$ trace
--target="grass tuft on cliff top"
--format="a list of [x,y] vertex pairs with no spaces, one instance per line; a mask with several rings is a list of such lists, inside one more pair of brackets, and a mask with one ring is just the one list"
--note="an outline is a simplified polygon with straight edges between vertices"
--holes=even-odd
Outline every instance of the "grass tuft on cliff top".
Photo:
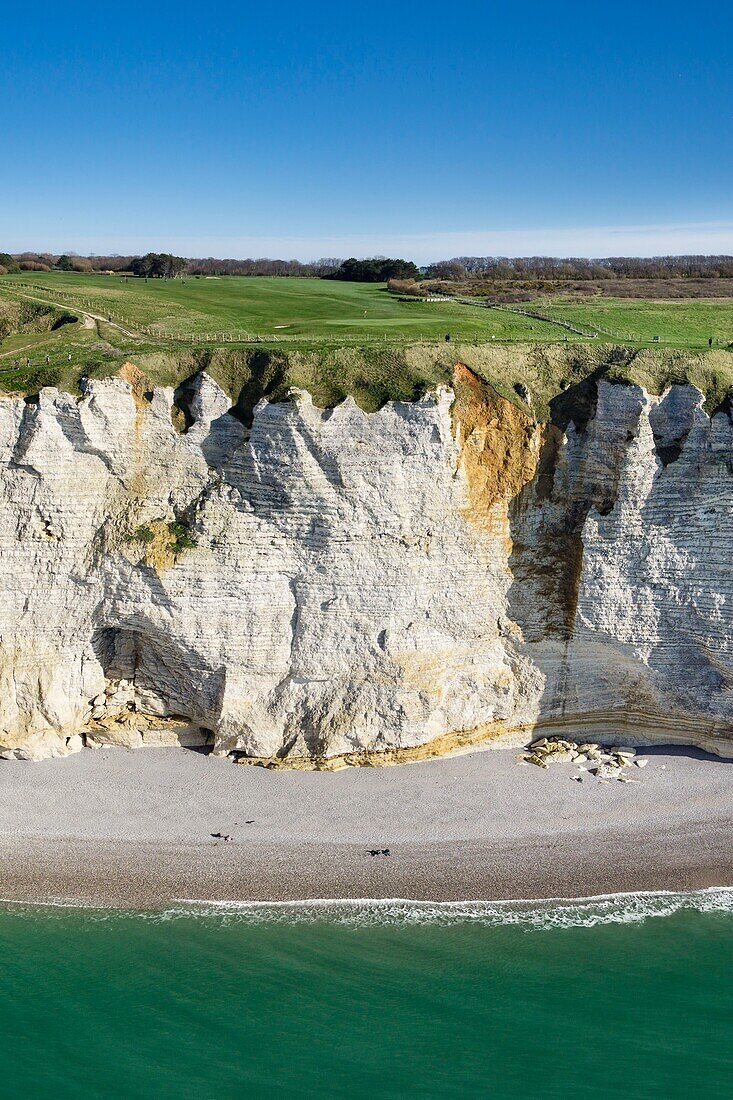
[[[454,365],[460,361],[493,386],[503,397],[532,412],[539,421],[551,420],[550,402],[560,394],[572,395],[578,385],[589,379],[641,385],[650,393],[661,394],[672,384],[692,383],[706,395],[705,409],[711,414],[725,405],[733,391],[733,353],[723,349],[694,353],[668,349],[640,350],[608,345],[527,345],[497,346],[459,344],[380,349],[346,348],[288,351],[265,349],[195,349],[179,352],[138,349],[126,357],[97,349],[98,358],[81,370],[72,365],[38,366],[9,377],[0,370],[0,388],[9,393],[33,393],[47,384],[78,394],[81,376],[102,378],[116,374],[128,358],[155,384],[176,387],[203,369],[229,394],[237,416],[250,424],[254,407],[263,397],[273,401],[286,400],[291,386],[308,390],[319,407],[333,407],[350,394],[365,411],[373,412],[390,400],[413,401],[438,384],[450,384]],[[532,404],[528,407],[516,391],[526,386]]]

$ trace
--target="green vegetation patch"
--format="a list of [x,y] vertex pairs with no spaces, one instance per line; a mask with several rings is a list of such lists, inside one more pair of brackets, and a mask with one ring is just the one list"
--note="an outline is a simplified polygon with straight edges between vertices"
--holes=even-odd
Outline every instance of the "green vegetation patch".
[[733,391],[733,351],[710,349],[694,352],[662,348],[640,349],[611,344],[575,345],[526,345],[511,347],[476,347],[462,349],[462,360],[508,399],[522,404],[516,389],[525,386],[531,398],[531,411],[539,421],[559,420],[563,427],[571,416],[584,415],[581,407],[589,400],[589,384],[592,391],[601,380],[643,386],[649,393],[660,395],[671,385],[690,383],[700,389],[706,397],[705,406],[707,413],[712,414],[724,405]]
[[555,320],[578,325],[598,332],[602,338],[610,338],[633,345],[647,345],[656,343],[679,348],[704,348],[712,338],[714,348],[733,345],[733,298],[663,301],[628,299],[594,298],[590,300],[566,302],[557,299],[537,301],[526,307]]
[[144,525],[137,528],[127,536],[127,542],[139,542],[145,545],[152,543],[155,538],[155,534],[151,527]]
[[[727,299],[670,301],[595,299],[585,302],[537,301],[531,310],[553,314],[549,321],[507,310],[453,302],[402,301],[381,285],[304,278],[238,277],[145,280],[74,272],[25,273],[0,277],[0,317],[7,317],[4,338],[0,329],[0,391],[31,394],[47,384],[78,393],[80,378],[115,375],[125,361],[131,361],[154,383],[185,391],[186,381],[204,369],[229,393],[235,414],[248,424],[260,399],[285,400],[291,387],[306,389],[320,407],[334,406],[350,394],[368,412],[391,400],[413,401],[440,382],[449,383],[455,362],[465,363],[504,396],[547,420],[600,379],[634,382],[657,394],[673,383],[691,381],[705,393],[709,412],[723,405],[733,386],[733,301]],[[583,338],[561,326],[572,324],[600,336]],[[60,317],[75,315],[85,319],[77,324],[59,324]],[[249,334],[247,341],[222,338]]]
[[0,342],[14,335],[35,334],[43,333],[58,329],[68,323],[74,323],[78,320],[76,316],[66,311],[57,309],[52,306],[19,298],[8,297],[4,298],[0,297]]
[[180,522],[168,523],[168,529],[171,536],[171,549],[173,553],[177,555],[186,550],[192,549],[197,546],[197,541],[186,524]]
[[194,277],[159,279],[130,278],[70,272],[26,273],[0,278],[0,295],[12,292],[85,309],[157,341],[222,344],[255,341],[295,348],[315,344],[395,344],[443,339],[448,332],[454,339],[481,340],[564,339],[564,332],[552,324],[514,314],[463,306],[451,301],[404,301],[389,292],[385,284],[344,282],[309,278],[241,277]]

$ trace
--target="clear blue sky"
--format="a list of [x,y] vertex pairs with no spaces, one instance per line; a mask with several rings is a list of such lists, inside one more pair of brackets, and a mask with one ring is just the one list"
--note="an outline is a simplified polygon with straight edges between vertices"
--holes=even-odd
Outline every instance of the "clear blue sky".
[[0,249],[44,248],[102,252],[165,248],[188,254],[314,256],[402,251],[421,261],[462,252],[525,254],[684,251],[733,251],[733,16],[731,3],[499,3],[462,0],[452,3],[236,3],[151,0],[147,3],[3,4],[0,79],[2,174],[0,178]]

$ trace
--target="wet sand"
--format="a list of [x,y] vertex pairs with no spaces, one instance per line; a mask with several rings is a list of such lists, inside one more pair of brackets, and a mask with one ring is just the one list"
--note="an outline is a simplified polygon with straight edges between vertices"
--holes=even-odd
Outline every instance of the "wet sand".
[[[404,897],[435,900],[574,897],[630,890],[679,890],[733,884],[733,762],[677,747],[645,750],[649,766],[628,771],[636,782],[600,784],[586,772],[582,784],[570,780],[579,770],[567,763],[546,770],[516,764],[515,750],[488,751],[398,767],[350,769],[334,773],[267,771],[181,749],[88,750],[65,760],[0,763],[0,897],[159,907],[180,899],[273,900],[333,897]],[[219,832],[233,836],[231,843],[213,837]],[[372,856],[370,850],[385,848],[391,854]]]

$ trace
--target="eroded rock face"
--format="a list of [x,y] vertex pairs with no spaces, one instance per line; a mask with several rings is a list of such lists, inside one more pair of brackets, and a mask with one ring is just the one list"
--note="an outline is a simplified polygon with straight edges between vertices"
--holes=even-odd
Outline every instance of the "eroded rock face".
[[[731,545],[733,435],[727,414],[708,419],[697,389],[676,386],[660,399],[632,386],[600,385],[595,416],[579,427],[540,426],[461,368],[454,389],[367,415],[350,400],[322,412],[301,392],[288,404],[258,406],[250,433],[227,412],[228,400],[211,379],[202,375],[187,393],[187,430],[180,432],[171,421],[172,390],[147,391],[139,376],[90,382],[81,401],[47,388],[33,405],[18,399],[0,401],[0,751],[33,759],[80,749],[79,731],[88,730],[90,743],[166,743],[212,731],[215,749],[294,763],[330,759],[398,759],[488,739],[523,741],[529,726],[583,723],[598,736],[623,729],[624,741],[681,740],[733,752]],[[109,724],[103,696],[130,712]]]
[[554,460],[515,503],[514,528],[518,536],[510,563],[515,579],[509,594],[510,614],[522,625],[526,652],[546,678],[541,707],[543,718],[563,724],[582,724],[587,735],[617,730],[633,741],[682,741],[729,754],[733,749],[733,663],[731,656],[733,573],[731,566],[733,502],[733,440],[730,417],[722,412],[710,419],[702,409],[703,395],[692,386],[673,386],[662,398],[648,396],[640,387],[600,384],[595,415],[582,433],[571,424],[560,443],[550,430],[544,446]]

